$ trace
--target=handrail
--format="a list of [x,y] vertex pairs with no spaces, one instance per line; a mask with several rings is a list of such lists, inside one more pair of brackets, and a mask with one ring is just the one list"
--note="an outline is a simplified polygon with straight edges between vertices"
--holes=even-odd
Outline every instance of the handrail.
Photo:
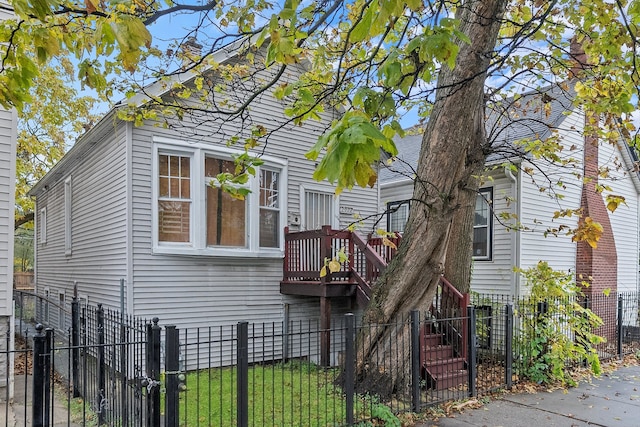
[[379,253],[374,250],[373,247],[363,240],[361,236],[357,233],[353,232],[351,235],[353,241],[363,253],[367,259],[367,261],[371,262],[374,266],[380,270],[381,275],[387,267],[387,262],[381,257]]
[[448,293],[451,293],[460,300],[464,300],[466,295],[466,298],[469,298],[468,294],[465,294],[464,295],[456,288],[443,276],[440,276],[440,281],[444,286],[447,289]]

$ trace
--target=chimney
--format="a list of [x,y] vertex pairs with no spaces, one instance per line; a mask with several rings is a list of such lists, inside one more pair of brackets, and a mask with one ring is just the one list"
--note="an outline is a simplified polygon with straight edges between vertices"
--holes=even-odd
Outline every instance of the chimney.
[[574,36],[570,42],[570,52],[571,66],[569,70],[569,79],[580,78],[584,71],[590,68],[589,60],[587,55],[584,50],[582,41],[578,41],[578,37]]
[[181,50],[182,66],[186,68],[191,65],[200,60],[202,53],[202,45],[198,43],[196,37],[190,36],[184,41],[180,47]]

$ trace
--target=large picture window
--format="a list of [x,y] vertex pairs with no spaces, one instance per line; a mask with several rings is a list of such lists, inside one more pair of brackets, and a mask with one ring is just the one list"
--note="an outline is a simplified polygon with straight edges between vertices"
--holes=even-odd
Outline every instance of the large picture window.
[[491,252],[491,243],[492,229],[491,231],[492,218],[491,207],[493,195],[489,187],[484,189],[480,189],[476,198],[476,202],[474,218],[473,241],[473,258],[476,260],[490,260],[492,255]]
[[235,168],[234,161],[207,156],[205,162],[206,206],[207,236],[207,246],[217,246],[246,247],[246,237],[247,233],[246,226],[247,201],[235,199],[226,192],[217,187],[215,177],[222,173],[233,173]]
[[234,173],[236,168],[231,152],[226,150],[214,151],[207,147],[194,144],[190,147],[174,144],[156,143],[155,148],[155,164],[154,168],[157,184],[154,188],[156,204],[154,250],[161,253],[176,253],[209,255],[280,254],[282,244],[284,201],[283,190],[286,167],[286,160],[263,158],[265,164],[255,169],[256,173],[245,185],[251,192],[243,199],[235,198],[218,187],[218,175],[224,173]]

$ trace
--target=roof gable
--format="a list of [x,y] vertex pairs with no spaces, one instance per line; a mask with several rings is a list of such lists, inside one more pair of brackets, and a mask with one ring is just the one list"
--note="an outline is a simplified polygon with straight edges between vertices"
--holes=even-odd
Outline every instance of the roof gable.
[[[487,157],[487,163],[496,163],[520,157],[524,154],[522,148],[514,144],[517,141],[534,138],[544,140],[561,127],[562,123],[569,113],[574,109],[573,100],[575,93],[572,86],[569,90],[558,85],[553,85],[542,89],[530,92],[517,97],[509,98],[501,102],[496,102],[487,106],[488,114],[486,124],[487,138],[492,141],[493,152]],[[392,168],[384,167],[380,170],[379,178],[381,183],[395,182],[411,178],[417,166],[423,137],[423,133],[410,132],[405,136],[394,140],[398,150],[398,154]]]

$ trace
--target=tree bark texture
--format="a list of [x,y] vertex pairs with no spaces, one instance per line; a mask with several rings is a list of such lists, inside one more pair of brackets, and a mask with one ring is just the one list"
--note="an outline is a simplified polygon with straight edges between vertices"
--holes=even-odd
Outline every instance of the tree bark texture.
[[409,342],[409,324],[401,321],[412,309],[427,310],[432,303],[440,276],[446,271],[450,280],[468,284],[471,266],[471,237],[472,221],[478,185],[477,179],[483,168],[487,146],[484,116],[484,84],[506,4],[505,0],[464,1],[455,14],[460,21],[461,29],[471,40],[470,44],[462,43],[453,71],[443,66],[439,76],[435,102],[423,137],[412,204],[406,230],[397,254],[376,286],[372,300],[365,314],[365,322],[374,322],[379,325],[366,330],[359,336],[360,346],[358,370],[361,389],[388,396],[406,387],[410,366],[407,348],[399,350],[394,342]]

